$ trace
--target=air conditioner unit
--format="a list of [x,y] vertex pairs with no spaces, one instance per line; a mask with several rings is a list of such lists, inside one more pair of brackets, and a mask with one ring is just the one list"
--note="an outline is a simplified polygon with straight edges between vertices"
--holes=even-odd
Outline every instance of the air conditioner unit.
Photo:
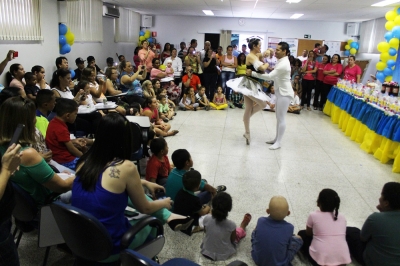
[[357,23],[347,23],[346,30],[346,34],[350,36],[357,36],[358,34],[358,28],[359,24]]
[[152,16],[146,15],[142,15],[141,18],[141,27],[143,27],[147,28],[152,27]]
[[120,13],[118,8],[110,7],[112,6],[103,5],[103,16],[105,17],[118,18],[120,17]]

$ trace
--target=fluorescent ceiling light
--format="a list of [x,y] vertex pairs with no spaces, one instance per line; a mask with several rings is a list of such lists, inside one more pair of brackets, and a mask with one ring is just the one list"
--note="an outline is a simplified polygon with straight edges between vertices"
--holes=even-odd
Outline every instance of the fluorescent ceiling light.
[[210,10],[203,10],[203,12],[207,15],[212,16],[215,14]]
[[294,14],[289,18],[292,19],[296,19],[304,15],[305,14]]
[[255,4],[253,8],[254,10],[258,2],[258,0],[256,0]]
[[298,3],[302,0],[286,0],[287,3]]
[[386,1],[383,1],[370,5],[373,6],[381,7],[396,3],[400,2],[400,0],[384,0]]

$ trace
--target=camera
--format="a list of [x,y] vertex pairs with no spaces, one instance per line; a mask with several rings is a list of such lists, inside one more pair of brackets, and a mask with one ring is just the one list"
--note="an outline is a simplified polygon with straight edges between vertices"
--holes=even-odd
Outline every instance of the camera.
[[141,69],[144,70],[145,68],[145,66],[141,66]]

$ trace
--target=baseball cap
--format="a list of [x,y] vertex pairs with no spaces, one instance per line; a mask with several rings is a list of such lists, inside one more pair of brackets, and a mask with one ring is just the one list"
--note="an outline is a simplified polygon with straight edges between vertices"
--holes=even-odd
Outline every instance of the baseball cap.
[[83,63],[86,61],[84,60],[80,57],[76,59],[75,62],[77,64]]
[[88,62],[94,61],[96,59],[92,56],[88,56],[87,59]]
[[106,62],[112,64],[114,61],[112,57],[108,57],[106,60]]

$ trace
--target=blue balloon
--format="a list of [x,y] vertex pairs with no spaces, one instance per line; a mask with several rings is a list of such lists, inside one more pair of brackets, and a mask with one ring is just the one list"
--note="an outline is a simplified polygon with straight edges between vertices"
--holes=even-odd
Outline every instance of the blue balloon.
[[389,49],[389,53],[391,56],[395,56],[397,54],[397,50],[395,48],[391,48]]
[[396,26],[395,27],[394,26],[392,30],[393,36],[393,38],[400,38],[400,26]]
[[60,49],[60,54],[66,54],[70,52],[71,50],[71,46],[68,44],[63,45]]
[[72,80],[75,76],[75,71],[72,69],[70,69],[71,77]]
[[376,75],[376,77],[382,84],[384,82],[385,76],[383,72],[379,71],[378,71]]
[[389,68],[393,68],[391,67],[395,66],[396,62],[393,60],[391,59],[387,61],[387,65]]
[[64,35],[60,35],[59,38],[59,44],[62,46],[66,44],[67,42],[67,41]]
[[393,72],[393,70],[392,69],[387,67],[387,69],[386,67],[383,71],[384,75],[388,76],[392,76]]
[[144,31],[140,31],[139,34],[139,36],[144,36],[145,34],[145,32]]
[[384,37],[388,43],[393,37],[393,34],[390,30],[389,32],[386,32],[384,36]]
[[349,56],[350,55],[350,51],[348,50],[347,49],[344,53],[345,56]]
[[400,16],[400,6],[397,10],[397,14],[399,14]]
[[357,42],[352,42],[350,45],[351,49],[352,48],[358,49],[356,48],[357,46]]
[[59,26],[59,35],[64,35],[66,34],[68,29],[66,25],[62,23],[60,23]]
[[146,40],[150,43],[154,42],[153,41],[153,39],[151,37]]

